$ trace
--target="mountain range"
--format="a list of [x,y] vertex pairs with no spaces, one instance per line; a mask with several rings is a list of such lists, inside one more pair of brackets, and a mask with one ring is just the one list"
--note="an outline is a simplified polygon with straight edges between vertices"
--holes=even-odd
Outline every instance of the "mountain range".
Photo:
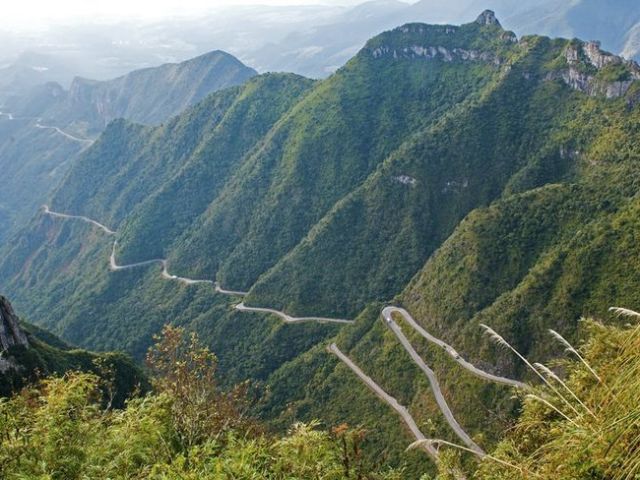
[[112,119],[123,118],[147,124],[159,124],[194,104],[216,90],[242,83],[257,73],[230,55],[218,50],[178,64],[170,64],[132,72],[122,77],[107,81],[96,81],[78,78],[73,81],[69,90],[54,82],[32,87],[28,94],[6,98],[0,118],[0,168],[12,182],[6,185],[5,194],[0,204],[0,243],[5,240],[31,216],[34,209],[41,205],[69,168],[75,156],[93,142]]
[[287,71],[315,78],[325,78],[348,61],[372,36],[405,23],[416,22],[457,24],[472,21],[479,11],[489,8],[495,10],[505,26],[519,35],[536,34],[601,41],[604,49],[631,58],[637,58],[640,46],[638,39],[640,14],[634,0],[521,0],[426,0],[407,2],[395,0],[375,0],[355,5],[292,5],[286,6],[238,5],[216,8],[212,12],[192,17],[186,16],[148,23],[132,21],[75,25],[48,29],[45,34],[9,35],[0,33],[0,58],[6,58],[4,68],[0,67],[0,100],[6,90],[17,92],[48,81],[55,81],[67,88],[76,75],[103,80],[122,75],[130,71],[170,62],[179,62],[216,49],[227,51],[260,72]]
[[[380,306],[392,302],[405,306],[423,328],[454,345],[462,356],[495,372],[527,378],[513,358],[483,337],[479,324],[489,324],[526,355],[545,359],[557,352],[543,337],[549,327],[576,339],[579,317],[587,313],[605,317],[610,304],[632,305],[637,291],[637,209],[640,66],[603,50],[597,42],[529,35],[521,38],[501,26],[492,11],[485,11],[473,22],[459,26],[409,23],[371,38],[354,57],[329,78],[317,82],[294,74],[263,74],[213,94],[159,126],[140,125],[124,119],[111,122],[95,143],[80,154],[49,201],[50,211],[40,212],[1,254],[0,279],[26,317],[84,348],[123,349],[140,359],[160,326],[168,321],[196,330],[217,354],[229,385],[249,378],[265,388],[259,413],[277,425],[289,425],[293,419],[321,418],[331,425],[345,421],[374,427],[368,451],[373,457],[395,462],[404,457],[405,431],[378,400],[325,347],[333,342],[419,415],[420,424],[446,438],[452,437],[432,397],[430,387],[380,319]],[[451,361],[440,349],[415,341],[439,378],[452,409],[478,442],[493,445],[512,419],[518,403],[503,386],[490,385],[466,373],[450,375]],[[276,316],[237,310],[244,290],[243,306],[275,309],[302,320],[313,315],[354,321],[350,324],[307,321],[284,323]],[[415,453],[415,469],[425,468]],[[219,290],[233,290],[231,299]]]
[[346,62],[374,34],[407,22],[458,23],[471,21],[477,12],[487,8],[492,9],[502,19],[504,26],[519,35],[538,34],[554,37],[596,39],[601,41],[605,49],[621,54],[628,58],[637,58],[640,54],[640,12],[635,1],[629,0],[619,0],[604,2],[596,0],[547,0],[539,1],[497,0],[468,0],[446,1],[423,0],[410,4],[393,0],[379,0],[364,3],[348,10],[330,22],[292,33],[280,42],[271,44],[256,53],[242,58],[259,69],[291,71],[314,77],[324,77]]

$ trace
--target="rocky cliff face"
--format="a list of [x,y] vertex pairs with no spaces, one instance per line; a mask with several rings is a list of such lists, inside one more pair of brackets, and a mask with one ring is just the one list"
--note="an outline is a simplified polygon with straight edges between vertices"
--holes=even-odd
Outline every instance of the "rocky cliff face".
[[11,358],[5,358],[4,354],[9,348],[20,345],[28,348],[29,344],[26,334],[20,327],[18,323],[18,317],[16,316],[10,303],[5,297],[0,295],[0,373],[3,373],[12,368],[16,368]]
[[28,342],[27,337],[18,324],[18,317],[16,316],[10,303],[5,297],[0,295],[0,351],[5,351],[13,346],[18,345],[28,346]]
[[[582,43],[569,45],[565,52],[565,59],[569,68],[549,73],[547,80],[554,80],[559,79],[572,88],[592,96],[603,95],[608,98],[616,98],[625,95],[634,81],[640,79],[640,67],[634,62],[601,50],[599,42],[586,42]],[[605,69],[618,66],[621,71],[616,79],[608,79],[600,73]]]
[[500,27],[502,26],[496,17],[495,13],[491,10],[485,10],[477,17],[476,22],[481,25],[494,25]]
[[438,59],[445,62],[462,61],[478,61],[500,65],[502,61],[492,53],[475,50],[470,50],[459,48],[448,49],[442,46],[430,46],[415,45],[396,49],[386,46],[382,46],[375,49],[370,53],[375,58],[387,57],[400,58],[411,58]]
[[490,26],[494,28],[486,29],[487,37],[504,47],[518,42],[517,38],[513,32],[504,31],[492,11],[487,10],[480,15],[474,23],[465,26],[441,25],[430,25],[418,23],[406,24],[376,38],[383,39],[383,43],[368,44],[363,51],[374,58],[415,59],[438,60],[449,63],[471,61],[489,63],[499,66],[503,63],[503,59],[499,56],[496,48],[489,41],[484,45],[473,40],[477,36],[478,24],[482,27]]

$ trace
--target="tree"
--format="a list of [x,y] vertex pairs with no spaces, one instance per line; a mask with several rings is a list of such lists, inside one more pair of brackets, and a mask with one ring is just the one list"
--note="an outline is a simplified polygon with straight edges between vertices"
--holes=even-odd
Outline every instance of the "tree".
[[246,403],[246,385],[243,384],[226,393],[219,389],[216,378],[217,358],[209,349],[201,344],[196,333],[186,334],[183,328],[166,325],[161,334],[154,337],[156,343],[147,353],[147,364],[153,374],[153,386],[157,392],[167,394],[173,401],[172,409],[174,425],[182,446],[187,451],[193,446],[208,440],[219,438],[227,431],[250,428],[253,424],[244,415]]

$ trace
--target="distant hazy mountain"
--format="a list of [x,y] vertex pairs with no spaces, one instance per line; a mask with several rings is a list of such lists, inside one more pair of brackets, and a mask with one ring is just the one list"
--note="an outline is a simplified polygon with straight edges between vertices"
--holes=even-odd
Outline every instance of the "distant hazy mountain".
[[12,95],[22,95],[30,89],[38,85],[51,81],[64,82],[68,75],[75,67],[69,64],[65,64],[58,56],[31,52],[24,52],[18,58],[11,62],[0,66],[0,101],[1,101]]
[[[604,49],[630,57],[637,56],[640,48],[639,3],[632,0],[438,0],[403,1],[397,0],[374,0],[355,6],[300,5],[290,6],[236,6],[219,9],[209,14],[196,17],[173,18],[145,24],[133,21],[105,25],[91,24],[53,28],[42,34],[16,39],[0,32],[0,55],[5,58],[16,57],[20,51],[26,50],[46,55],[50,62],[29,62],[29,67],[49,67],[48,71],[21,70],[21,78],[27,79],[12,85],[27,85],[55,81],[67,88],[74,76],[105,80],[136,69],[184,60],[215,49],[225,50],[260,71],[287,71],[311,77],[326,77],[356,53],[371,36],[409,22],[448,23],[456,24],[472,21],[479,11],[488,8],[495,10],[503,25],[519,34],[541,34],[555,36],[600,39]],[[2,94],[6,80],[0,80],[0,99]],[[13,60],[6,60],[4,65],[12,65]],[[63,69],[53,68],[53,61]],[[13,78],[14,73],[3,78]]]
[[157,67],[138,70],[112,80],[104,81],[75,78],[67,92],[57,84],[48,84],[34,88],[28,96],[7,100],[8,107],[18,116],[38,116],[59,126],[69,127],[84,133],[94,134],[100,131],[114,118],[123,118],[140,123],[149,124],[159,123],[189,107],[216,90],[240,84],[258,73],[246,66],[233,56],[221,51],[214,51],[178,64],[167,64]]
[[[263,48],[266,44],[279,42],[291,32],[305,30],[312,26],[328,23],[348,8],[323,5],[265,6],[235,6],[216,9],[208,14],[192,17],[178,17],[152,22],[145,22],[134,19],[125,22],[69,24],[63,28],[55,26],[41,32],[3,32],[0,24],[0,69],[25,63],[21,58],[22,52],[34,52],[48,59],[48,64],[42,61],[28,62],[28,66],[49,67],[47,71],[39,72],[34,80],[29,80],[28,86],[53,81],[68,89],[73,79],[77,76],[99,80],[108,80],[138,69],[153,67],[163,64],[181,62],[217,49],[226,51],[247,62],[251,53]],[[61,75],[55,72],[51,65],[54,61],[65,68]],[[0,95],[6,77],[0,80]]]
[[391,0],[374,0],[350,9],[335,17],[334,21],[291,33],[280,42],[268,45],[258,51],[246,53],[248,60],[260,70],[279,70],[290,71],[314,77],[324,77],[343,64],[363,46],[366,40],[374,34],[407,22],[456,23],[471,21],[479,11],[488,8],[494,9],[505,27],[519,34],[540,34],[554,37],[598,39],[602,42],[603,48],[630,58],[637,57],[640,51],[640,3],[633,0],[517,0],[422,0],[412,4]]
[[290,71],[312,77],[325,77],[341,66],[359,50],[372,35],[408,22],[452,23],[461,18],[467,2],[459,0],[454,1],[432,0],[421,1],[415,4],[394,0],[373,0],[349,9],[336,16],[332,21],[291,33],[280,42],[269,44],[260,50],[246,53],[249,62],[259,70],[270,71]]
[[596,39],[600,41],[605,49],[623,55],[628,58],[638,57],[640,50],[638,32],[640,28],[640,3],[634,0],[543,0],[539,1],[525,0],[521,1],[509,0],[473,0],[472,10],[479,8],[492,8],[503,21],[504,25],[520,34],[542,34],[556,37]]
[[11,113],[0,116],[0,170],[9,181],[3,184],[3,195],[0,199],[0,243],[10,235],[16,225],[26,218],[30,217],[64,175],[76,154],[88,145],[91,139],[101,132],[110,121],[119,117],[146,124],[158,124],[177,114],[217,90],[242,83],[257,73],[234,57],[221,51],[215,51],[184,62],[136,71],[110,81],[96,81],[77,78],[68,91],[55,82],[32,88],[28,95],[12,97],[1,110]]

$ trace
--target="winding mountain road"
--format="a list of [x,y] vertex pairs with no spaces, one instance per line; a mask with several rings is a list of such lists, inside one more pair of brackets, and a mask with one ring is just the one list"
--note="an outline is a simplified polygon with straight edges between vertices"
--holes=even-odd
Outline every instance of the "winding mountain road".
[[[110,258],[109,268],[113,271],[117,271],[131,269],[156,263],[161,265],[162,267],[161,275],[164,279],[176,281],[188,285],[204,284],[213,285],[216,283],[211,280],[201,279],[193,279],[177,276],[169,273],[167,260],[159,258],[123,265],[118,265],[115,259],[117,241],[114,241]],[[240,295],[241,292],[224,291],[219,292],[229,295]]]
[[245,305],[241,303],[235,306],[236,310],[252,312],[269,313],[279,316],[284,322],[289,323],[315,322],[322,323],[339,323],[346,324],[353,323],[353,320],[342,319],[322,317],[293,317],[281,311],[269,308],[251,307]]
[[66,219],[75,219],[83,221],[91,224],[97,227],[102,230],[109,235],[114,235],[117,233],[104,225],[94,220],[84,216],[71,215],[55,212],[50,210],[49,206],[45,204],[42,208],[43,208],[45,214],[55,217]]
[[227,290],[222,288],[219,283],[218,281],[214,282],[214,287],[216,292],[227,295],[244,296],[248,295],[248,292],[240,291]]
[[415,350],[399,326],[394,322],[389,312],[388,317],[384,317],[387,325],[397,337],[404,349],[408,352],[412,359],[425,374],[428,380],[437,403],[447,422],[457,435],[468,447],[476,452],[480,455],[485,455],[484,451],[477,445],[460,425],[455,418],[443,394],[434,371],[426,365],[424,361]]
[[[111,271],[118,271],[127,270],[154,264],[158,264],[162,266],[161,276],[165,279],[179,282],[187,285],[206,284],[213,286],[215,292],[225,295],[242,297],[247,295],[248,292],[223,289],[218,282],[206,279],[194,279],[172,275],[168,270],[168,261],[162,258],[152,259],[123,265],[119,265],[116,260],[116,256],[117,240],[114,240],[109,260],[109,267]],[[353,320],[321,317],[295,317],[278,310],[268,308],[256,307],[250,307],[241,303],[235,306],[238,311],[266,313],[276,315],[287,323],[317,322],[322,323],[353,323]],[[43,213],[58,218],[79,220],[90,224],[100,229],[109,235],[117,235],[117,232],[97,221],[85,216],[60,213],[50,210],[49,205],[43,205]]]
[[[110,270],[115,271],[127,270],[136,268],[157,263],[163,266],[162,274],[166,272],[166,259],[152,259],[140,262],[130,264],[122,265],[118,265],[115,259],[116,250],[117,244],[117,240],[114,240],[112,250],[110,257],[110,261],[109,266]],[[166,278],[175,279],[167,273],[167,274]]]
[[[119,271],[133,269],[153,264],[158,264],[162,266],[161,276],[165,279],[176,281],[187,285],[206,284],[214,286],[216,292],[227,295],[234,296],[245,296],[246,292],[226,290],[222,289],[217,282],[206,279],[194,279],[173,275],[168,270],[168,261],[162,258],[152,259],[123,265],[119,265],[116,260],[116,249],[118,244],[117,240],[114,240],[111,253],[109,259],[109,269],[112,271]],[[50,210],[49,205],[43,205],[43,212],[48,215],[59,218],[79,220],[90,224],[100,229],[109,235],[117,235],[117,232],[113,230],[101,223],[88,217],[79,215],[73,215],[61,213]]]
[[15,117],[12,113],[8,112],[4,112],[0,111],[0,116],[6,116],[10,120],[26,119],[27,120],[36,120],[35,128],[44,129],[51,129],[68,139],[72,141],[86,144],[88,146],[94,143],[94,140],[90,139],[82,138],[70,134],[55,126],[45,125],[41,123],[42,119],[39,117]]
[[[447,353],[461,366],[479,378],[518,388],[527,388],[526,384],[510,379],[485,372],[463,359],[455,349],[443,341],[435,337],[422,328],[404,308],[389,306],[382,309],[381,316],[417,365],[426,375],[437,403],[447,422],[459,438],[481,458],[487,454],[477,445],[458,423],[450,409],[443,395],[435,373],[418,354],[393,318],[394,313],[400,314],[409,325],[428,341],[440,347]],[[407,409],[371,379],[333,343],[327,348],[334,354],[364,382],[376,395],[395,410],[401,417],[417,441],[426,439]],[[222,294],[236,296],[246,296],[247,292],[228,290],[223,289],[218,282],[205,279],[193,279],[169,274],[167,259],[158,258],[119,266],[115,258],[118,240],[114,240],[108,267],[113,271],[132,269],[157,263],[162,266],[161,278],[177,281],[187,285],[202,284],[212,285],[215,291]],[[321,317],[294,317],[275,309],[260,307],[249,307],[242,302],[235,306],[238,311],[265,313],[276,315],[287,323],[315,322],[324,323],[353,323],[353,320]],[[51,216],[66,219],[74,219],[86,222],[100,229],[109,235],[116,235],[117,232],[88,217],[54,212],[44,205],[44,213]],[[430,442],[424,442],[421,447],[436,461],[439,453]]]
[[461,366],[474,375],[482,379],[496,383],[503,384],[517,388],[524,389],[529,388],[525,383],[492,374],[478,368],[461,357],[459,353],[452,347],[443,341],[435,337],[422,328],[405,309],[399,307],[389,306],[382,310],[382,317],[394,333],[398,332],[402,335],[401,329],[392,318],[393,313],[397,313],[401,315],[409,325],[428,341],[440,347],[454,359]]
[[77,137],[68,133],[64,131],[58,127],[54,126],[44,125],[40,123],[41,119],[39,117],[35,123],[35,127],[41,129],[51,129],[63,136],[72,141],[86,144],[88,146],[93,144],[94,140],[83,138]]
[[[424,361],[418,354],[393,318],[394,313],[400,314],[413,329],[430,342],[440,347],[452,357],[458,364],[478,377],[495,383],[504,384],[512,387],[524,389],[528,387],[525,383],[488,373],[476,367],[462,358],[455,349],[443,341],[435,337],[422,328],[404,308],[389,306],[382,309],[381,316],[413,360],[426,375],[437,403],[447,422],[461,440],[482,459],[486,454],[470,437],[457,421],[453,415],[443,395],[436,376],[432,369],[428,367]],[[406,408],[401,405],[381,388],[344,354],[339,349],[335,344],[331,344],[329,351],[333,353],[344,363],[380,398],[398,412],[411,431],[416,440],[424,438]],[[432,445],[427,442],[423,447],[429,446],[430,450],[425,449],[433,459],[438,459],[432,455],[437,452]]]
[[[341,352],[334,342],[328,347],[328,351],[334,354],[350,369],[383,401],[388,404],[391,408],[397,412],[409,429],[416,440],[425,440],[426,438],[409,412],[407,408],[402,405],[393,397],[385,391],[359,368],[351,359]],[[432,459],[438,461],[438,451],[429,443],[424,443],[421,446]]]

